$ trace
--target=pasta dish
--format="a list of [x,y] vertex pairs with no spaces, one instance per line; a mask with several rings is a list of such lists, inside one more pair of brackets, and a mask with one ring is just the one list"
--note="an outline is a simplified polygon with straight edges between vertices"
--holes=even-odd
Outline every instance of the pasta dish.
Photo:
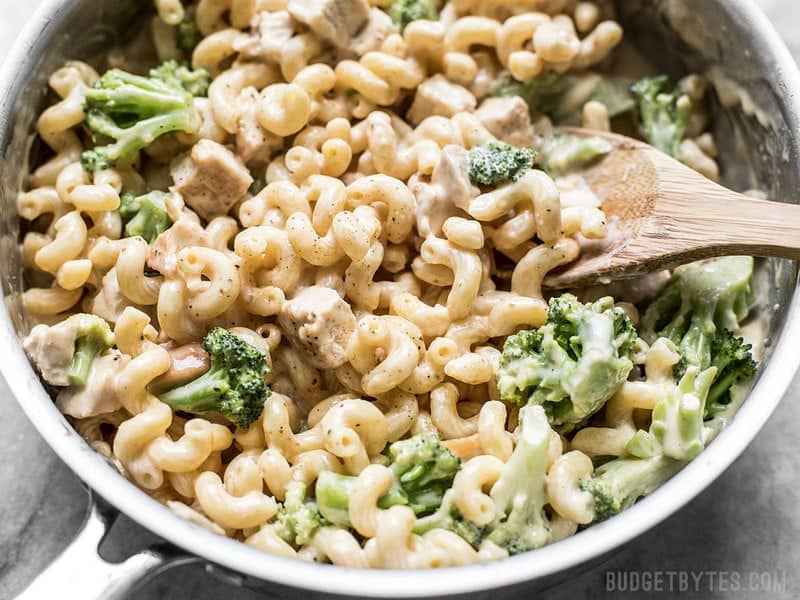
[[601,137],[574,137],[557,129],[562,124],[635,135],[714,180],[719,178],[705,79],[692,73],[675,82],[646,68],[626,45],[611,2],[560,0],[158,0],[142,32],[95,63],[68,61],[49,78],[52,100],[35,127],[43,150],[17,200],[26,283],[23,304],[32,327],[23,345],[62,412],[84,439],[134,484],[189,521],[267,552],[348,567],[429,568],[489,561],[540,548],[614,516],[661,485],[697,455],[734,414],[756,365],[753,348],[738,332],[751,313],[753,258],[727,256],[624,282],[567,291],[543,288],[546,274],[575,260],[588,243],[605,238],[613,226],[580,173],[613,150]]

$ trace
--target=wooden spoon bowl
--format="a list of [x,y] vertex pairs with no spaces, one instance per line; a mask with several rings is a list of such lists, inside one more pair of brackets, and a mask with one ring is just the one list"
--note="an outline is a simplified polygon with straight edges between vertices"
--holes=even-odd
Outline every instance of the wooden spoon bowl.
[[705,258],[726,255],[770,256],[800,260],[800,206],[756,199],[727,189],[646,143],[617,134],[576,128],[559,128],[560,132],[577,136],[601,137],[612,145],[613,151],[581,172],[587,184],[598,198],[608,219],[609,233],[608,238],[586,243],[578,260],[548,275],[543,283],[550,288],[575,287],[633,277]]

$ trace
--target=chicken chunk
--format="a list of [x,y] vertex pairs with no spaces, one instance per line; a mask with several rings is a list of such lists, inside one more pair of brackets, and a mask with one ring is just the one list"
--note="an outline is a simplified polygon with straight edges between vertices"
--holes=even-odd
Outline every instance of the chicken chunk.
[[186,204],[202,218],[209,220],[214,216],[226,214],[246,193],[253,180],[249,172],[230,150],[218,143],[204,138],[194,145],[189,155],[178,161],[171,171],[175,184],[172,190],[181,194]]
[[54,386],[69,386],[68,371],[72,362],[77,334],[77,328],[70,325],[66,320],[52,327],[42,324],[36,325],[22,343],[24,348],[30,358],[38,367],[43,379],[48,383]]
[[356,327],[356,320],[349,305],[333,289],[320,286],[311,286],[302,290],[292,299],[285,303],[278,318],[278,322],[293,345],[308,358],[309,363],[318,368],[332,369],[347,363],[346,348],[349,339]]
[[208,242],[205,230],[195,221],[184,216],[176,221],[171,227],[157,237],[151,246],[147,262],[148,266],[167,277],[173,277],[177,271],[177,256],[181,249],[190,246],[207,246]]
[[256,116],[257,105],[259,96],[258,91],[251,86],[242,91],[239,97],[239,118],[237,123],[236,142],[236,151],[245,163],[257,162],[266,163],[271,159],[272,155],[282,148],[283,144],[282,138],[263,129],[258,122]]
[[110,323],[115,323],[126,307],[130,306],[131,302],[122,294],[117,278],[116,267],[112,267],[103,278],[101,287],[97,295],[93,298],[91,306],[91,312],[101,317]]
[[348,48],[353,36],[363,27],[369,16],[370,10],[368,0],[289,0],[287,10],[295,19],[306,24],[316,35],[340,48]]
[[437,190],[437,197],[445,199],[451,204],[465,211],[467,210],[471,200],[478,195],[479,190],[471,182],[467,168],[467,151],[459,145],[447,145],[443,150],[432,174],[431,183]]
[[234,43],[234,49],[241,54],[250,58],[261,59],[265,58],[276,63],[280,63],[283,51],[288,41],[295,35],[297,23],[286,10],[280,11],[264,11],[257,13],[253,20],[251,28],[253,35],[240,37]]
[[473,94],[463,87],[453,83],[441,74],[437,74],[423,82],[417,89],[413,102],[407,114],[409,120],[416,125],[428,116],[435,115],[451,117],[460,112],[471,112],[475,110],[477,102]]
[[73,387],[62,390],[56,398],[56,404],[62,413],[77,418],[85,418],[115,411],[122,406],[119,400],[114,383],[116,374],[130,362],[130,357],[114,349],[109,353],[99,357],[93,361],[86,386],[80,387]]
[[397,30],[388,14],[382,10],[376,7],[371,7],[368,20],[361,30],[353,37],[349,47],[356,55],[360,57],[369,52],[379,50],[384,40],[392,33],[396,32]]
[[513,146],[520,147],[531,147],[534,142],[534,130],[530,118],[529,108],[526,102],[518,96],[512,97],[499,97],[486,99],[476,111],[476,115],[489,132],[499,139]]

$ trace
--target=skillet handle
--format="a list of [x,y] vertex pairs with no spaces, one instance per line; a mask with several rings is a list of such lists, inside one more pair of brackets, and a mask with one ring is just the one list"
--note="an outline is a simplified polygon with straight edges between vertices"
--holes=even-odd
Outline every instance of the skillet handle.
[[116,515],[117,511],[89,491],[90,502],[85,521],[73,541],[29,586],[18,595],[16,600],[37,600],[60,597],[66,600],[122,600],[138,585],[161,571],[177,565],[197,561],[196,557],[189,555],[166,543],[152,546],[143,550],[119,563],[111,563],[100,556],[99,547]]

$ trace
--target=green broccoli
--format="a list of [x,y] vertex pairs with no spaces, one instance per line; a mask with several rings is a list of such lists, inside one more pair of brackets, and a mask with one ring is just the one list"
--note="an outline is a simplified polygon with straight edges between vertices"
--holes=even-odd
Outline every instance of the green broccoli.
[[654,456],[658,453],[660,449],[656,440],[650,431],[639,429],[630,439],[625,446],[625,452],[633,457],[642,458],[649,458]]
[[684,466],[684,462],[667,457],[657,452],[654,456],[643,458],[621,458],[615,459],[597,468],[591,477],[581,480],[580,488],[592,494],[594,498],[594,522],[604,521],[632,505],[638,499],[649,494],[663,484]]
[[276,515],[274,525],[276,533],[285,541],[295,547],[301,546],[309,542],[312,536],[317,529],[328,524],[313,500],[306,500],[306,484],[299,481],[291,481],[287,487],[284,503]]
[[670,90],[669,79],[665,74],[661,76],[644,78],[631,85],[631,91],[637,100],[639,127],[640,133],[647,142],[662,151],[672,156],[677,154],[678,146],[685,132],[691,110],[691,102],[689,98],[677,90]]
[[639,498],[651,493],[702,451],[705,443],[704,409],[710,386],[716,375],[716,368],[711,367],[701,372],[696,366],[689,366],[674,390],[669,391],[659,399],[654,408],[649,431],[638,430],[626,446],[626,451],[631,457],[617,458],[597,468],[592,476],[581,481],[580,488],[594,495],[595,505],[594,522],[603,521],[630,506]]
[[493,141],[471,149],[467,157],[467,167],[470,179],[477,184],[492,186],[507,182],[514,182],[521,178],[533,165],[536,153],[530,148],[517,148],[503,142]]
[[650,432],[663,454],[674,459],[688,461],[698,455],[704,447],[704,422],[705,406],[710,386],[716,375],[716,368],[712,367],[700,372],[697,367],[691,366],[686,371],[675,390],[668,393],[657,402],[652,413]]
[[483,538],[484,528],[477,525],[463,516],[455,505],[455,492],[451,489],[445,493],[440,506],[435,513],[417,519],[413,531],[421,535],[433,529],[444,529],[454,532],[476,548]]
[[566,77],[553,71],[549,71],[530,80],[522,82],[508,76],[498,79],[492,92],[493,96],[508,97],[519,96],[526,102],[533,113],[551,114],[562,101],[564,96],[570,88],[571,81]]
[[93,135],[112,139],[111,143],[83,152],[80,159],[84,168],[90,172],[111,167],[119,161],[132,159],[136,153],[162,135],[178,131],[195,134],[199,125],[191,94],[175,81],[165,81],[156,77],[145,77],[134,75],[118,69],[113,69],[106,72],[85,94],[86,124]]
[[205,337],[201,345],[210,355],[211,367],[206,373],[186,384],[163,393],[158,398],[178,411],[201,414],[217,411],[230,421],[242,427],[246,427],[260,416],[270,391],[264,380],[270,372],[263,353],[223,328],[215,327]]
[[497,374],[497,383],[501,399],[520,405],[531,403],[543,406],[553,426],[561,432],[568,432],[586,421],[610,399],[626,379],[633,366],[632,357],[637,336],[634,326],[623,310],[614,306],[613,298],[608,297],[583,305],[572,294],[564,294],[551,300],[547,323],[535,330],[525,330],[508,337],[503,349]]
[[149,71],[149,76],[176,87],[180,86],[195,97],[203,97],[207,95],[211,79],[210,73],[205,68],[200,68],[193,70],[175,60],[168,60],[158,67],[154,68]]
[[752,346],[744,342],[743,338],[734,336],[729,330],[725,329],[713,338],[711,348],[711,366],[717,369],[716,377],[708,394],[706,405],[706,417],[713,417],[726,409],[731,401],[731,389],[734,384],[753,375],[758,367],[751,354]]
[[[456,473],[460,466],[460,460],[433,434],[419,434],[407,439],[394,442],[389,446],[388,453],[390,460],[388,467],[395,476],[395,484],[390,491],[379,499],[379,507],[384,508],[399,504],[408,506],[418,515],[424,515],[434,511],[440,507],[444,495],[451,486]],[[350,494],[355,478],[326,471],[318,478],[316,486],[316,497],[320,511],[330,522],[341,525],[349,525],[348,507]]]
[[72,361],[67,372],[67,377],[70,384],[74,386],[82,386],[86,384],[92,363],[95,357],[114,344],[114,336],[107,322],[99,316],[81,313],[70,316],[61,324],[74,329],[76,335]]
[[562,175],[585,166],[601,156],[608,154],[613,149],[610,143],[601,137],[585,137],[566,134],[557,134],[545,145],[544,152],[545,157],[544,164],[544,170],[554,176]]
[[[327,521],[335,525],[347,527],[351,525],[349,515],[349,500],[356,477],[339,474],[329,471],[322,471],[316,480],[315,497],[319,511]],[[393,486],[388,492],[379,499],[378,504],[379,508],[387,508],[397,505],[408,505],[408,497],[399,485]]]
[[502,470],[499,478],[492,488],[490,493],[495,505],[495,520],[486,527],[486,538],[504,548],[512,555],[543,546],[551,540],[550,525],[544,511],[544,506],[547,502],[545,484],[548,450],[551,432],[546,414],[541,406],[529,405],[521,409],[519,415],[521,427],[516,447]]
[[175,40],[177,47],[181,50],[188,56],[190,56],[203,37],[195,20],[191,19],[185,19],[175,27]]
[[260,175],[253,175],[251,172],[251,176],[253,177],[253,182],[248,189],[248,193],[254,196],[260,193],[266,186],[266,182],[264,176]]
[[425,514],[439,507],[444,494],[451,486],[456,473],[460,466],[460,460],[445,446],[441,442],[439,436],[430,433],[416,435],[404,440],[397,441],[389,446],[388,453],[391,460],[389,467],[397,479],[402,490],[408,498],[408,504],[416,514]]
[[402,34],[407,25],[416,20],[437,20],[439,12],[439,2],[436,0],[394,0],[385,10]]
[[164,199],[167,194],[159,191],[153,191],[138,197],[132,193],[125,193],[121,196],[119,209],[120,215],[125,223],[125,237],[141,236],[150,244],[163,232],[171,226],[172,222],[167,213]]
[[710,366],[717,367],[717,379],[711,387],[707,415],[729,400],[728,391],[734,383],[752,374],[757,367],[750,353],[751,347],[732,335],[746,315],[752,302],[752,285],[753,257],[724,257],[690,264],[677,269],[646,310],[641,321],[642,336],[649,344],[659,337],[666,337],[676,344],[681,358],[675,369],[676,381],[681,378],[690,365],[703,371]]
[[546,114],[558,125],[582,125],[582,106],[590,101],[601,102],[607,108],[610,119],[631,112],[635,107],[635,102],[629,90],[632,81],[622,78],[610,77],[594,73],[564,74],[549,71],[527,81],[519,82],[508,76],[500,78],[493,91],[493,96],[518,96],[525,100],[533,114]]

